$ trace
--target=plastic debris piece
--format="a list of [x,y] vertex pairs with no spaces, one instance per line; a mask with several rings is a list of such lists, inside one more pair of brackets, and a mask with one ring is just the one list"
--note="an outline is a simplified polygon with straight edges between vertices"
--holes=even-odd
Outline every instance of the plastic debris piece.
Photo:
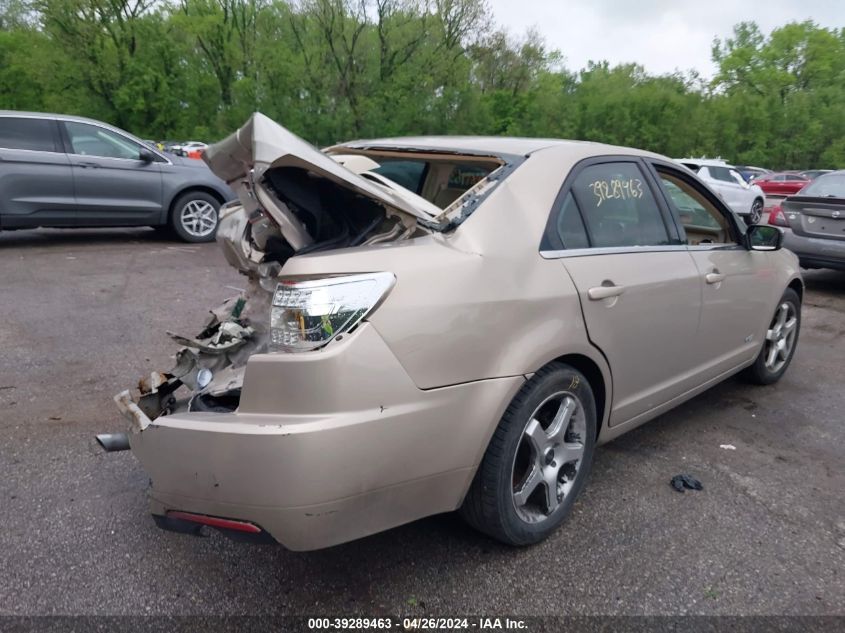
[[703,486],[700,481],[688,474],[678,474],[672,478],[670,483],[674,489],[681,493],[685,492],[685,488],[696,490],[702,490]]
[[736,448],[734,445],[730,444],[720,444],[720,448],[722,449],[731,450],[736,450]]

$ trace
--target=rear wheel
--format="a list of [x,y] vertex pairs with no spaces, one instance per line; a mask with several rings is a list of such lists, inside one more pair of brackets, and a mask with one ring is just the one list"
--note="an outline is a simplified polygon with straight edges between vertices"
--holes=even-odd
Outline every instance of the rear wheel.
[[761,350],[754,364],[745,370],[744,376],[751,382],[762,385],[771,384],[779,380],[785,372],[791,361],[797,346],[801,319],[801,306],[800,299],[795,291],[789,287],[785,292],[777,306],[770,325],[766,332],[765,339]]
[[171,225],[178,236],[186,242],[206,242],[214,239],[218,223],[218,213],[221,204],[213,195],[200,191],[190,191],[180,196],[174,203],[171,215]]
[[527,545],[544,539],[566,519],[589,474],[594,450],[597,424],[593,393],[587,380],[580,372],[567,365],[555,363],[537,372],[522,388],[507,409],[494,434],[461,509],[462,516],[475,528],[505,543],[512,545]]

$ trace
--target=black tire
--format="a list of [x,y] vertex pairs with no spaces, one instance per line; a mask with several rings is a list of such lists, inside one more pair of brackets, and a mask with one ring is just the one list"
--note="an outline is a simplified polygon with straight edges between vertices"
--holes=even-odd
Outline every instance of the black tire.
[[[506,544],[520,546],[539,542],[551,534],[567,518],[578,495],[585,485],[592,463],[597,430],[596,410],[593,392],[585,376],[566,364],[552,363],[537,372],[521,389],[511,402],[496,429],[460,510],[461,516],[474,528]],[[524,434],[533,418],[541,419],[546,402],[555,409],[554,398],[561,396],[574,399],[581,408],[570,419],[574,420],[577,414],[581,433],[569,439],[580,439],[583,450],[579,461],[568,464],[561,458],[560,474],[577,463],[577,469],[567,483],[555,484],[569,486],[561,500],[559,490],[555,490],[557,507],[542,518],[549,506],[537,513],[540,518],[528,521],[524,515],[529,504],[518,510],[515,495],[518,462],[527,445],[532,454],[536,453]],[[549,488],[542,482],[534,491],[543,499]],[[556,461],[544,464],[543,468],[556,466]],[[553,448],[551,460],[558,459]]]
[[[790,364],[798,344],[801,321],[801,302],[797,293],[793,289],[787,288],[777,306],[775,312],[764,339],[760,352],[753,365],[744,370],[742,377],[753,384],[764,385],[775,383],[783,376]],[[794,332],[784,359],[779,352],[776,358],[778,362],[773,366],[768,363],[770,357],[773,341],[769,341],[769,333],[775,331],[779,316],[785,305],[787,306],[787,322],[792,314],[795,319]]]
[[195,243],[213,241],[219,221],[219,209],[221,205],[220,201],[211,194],[201,191],[189,191],[177,197],[172,206],[170,216],[170,224],[173,230],[179,238],[187,242]]

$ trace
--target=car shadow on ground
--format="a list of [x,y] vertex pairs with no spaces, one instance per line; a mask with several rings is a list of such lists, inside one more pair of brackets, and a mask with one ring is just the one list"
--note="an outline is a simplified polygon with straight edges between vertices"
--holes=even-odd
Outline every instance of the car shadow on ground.
[[[337,582],[348,588],[350,569],[372,569],[375,554],[382,562],[378,566],[392,567],[385,560],[400,565],[419,556],[424,551],[429,566],[441,564],[446,568],[462,568],[464,561],[469,568],[477,563],[479,554],[492,560],[530,555],[531,549],[507,546],[474,530],[463,521],[457,511],[428,517],[348,543],[310,552],[292,552],[280,546],[244,546],[216,534],[212,535],[223,549],[235,548],[253,564],[267,572],[278,566],[289,570],[293,565],[304,578],[317,574],[323,583],[330,582],[332,569],[338,573]],[[638,460],[647,454],[670,454],[674,443],[680,438],[695,437],[713,424],[701,413],[703,408],[726,410],[737,407],[753,412],[759,406],[752,398],[755,392],[741,378],[730,378],[702,394],[597,449],[589,484],[582,493],[574,513],[582,516],[569,518],[584,528],[589,522],[590,496],[601,487],[613,488],[620,473],[613,464],[628,455]],[[560,529],[549,541],[536,547],[554,547],[553,542],[563,534]],[[675,471],[666,470],[665,482],[667,486]],[[763,397],[763,393],[757,392],[757,398]]]
[[114,245],[133,243],[165,243],[179,245],[187,244],[173,237],[165,229],[156,229],[149,227],[129,227],[127,228],[83,229],[44,229],[0,230],[0,248],[7,247],[45,247],[49,248],[98,246],[107,244]]

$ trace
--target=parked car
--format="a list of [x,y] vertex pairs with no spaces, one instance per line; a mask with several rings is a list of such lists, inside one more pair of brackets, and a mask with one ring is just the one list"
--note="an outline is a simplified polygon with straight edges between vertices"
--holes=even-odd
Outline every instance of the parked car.
[[735,212],[743,217],[747,223],[751,225],[760,222],[765,204],[765,193],[756,183],[750,184],[740,175],[736,168],[719,159],[695,159],[689,158],[676,160],[693,171],[725,201]]
[[184,141],[186,142],[177,143],[170,146],[170,152],[180,156],[190,157],[188,155],[195,152],[200,154],[207,146],[207,144],[199,141]]
[[751,183],[755,178],[772,172],[771,170],[764,168],[752,166],[735,166],[735,168],[743,178],[747,182]]
[[778,173],[772,173],[756,178],[754,182],[768,195],[779,196],[789,196],[797,193],[810,182],[810,179],[798,173],[793,173],[782,172]]
[[[384,139],[344,143],[321,152],[258,113],[234,135],[208,148],[204,157],[216,174],[237,188],[242,204],[226,208],[217,238],[228,261],[247,277],[246,291],[219,307],[198,337],[174,336],[183,344],[175,368],[142,381],[139,393],[122,392],[115,398],[131,427],[127,442],[151,477],[150,508],[160,527],[194,533],[207,525],[242,537],[275,540],[294,550],[321,548],[368,535],[428,515],[459,509],[470,525],[508,544],[523,545],[543,540],[565,520],[586,482],[597,446],[657,416],[740,370],[756,384],[774,384],[785,373],[797,345],[803,289],[796,256],[781,248],[782,231],[762,224],[745,229],[727,205],[695,176],[663,156],[628,148],[543,139],[460,137]],[[366,177],[379,170],[403,179],[404,186]]]
[[829,173],[835,170],[823,169],[817,169],[813,170],[806,170],[798,173],[801,175],[810,180],[813,180],[819,176]]
[[170,226],[182,240],[192,242],[211,241],[216,231],[220,206],[235,197],[234,192],[201,162],[167,155],[124,131],[101,122],[80,117],[52,114],[0,111],[0,230],[45,227]]
[[785,228],[784,246],[795,253],[799,257],[800,265],[806,268],[826,268],[845,270],[845,170],[823,174],[803,188],[799,194],[785,198],[783,204],[771,210],[768,223]]

